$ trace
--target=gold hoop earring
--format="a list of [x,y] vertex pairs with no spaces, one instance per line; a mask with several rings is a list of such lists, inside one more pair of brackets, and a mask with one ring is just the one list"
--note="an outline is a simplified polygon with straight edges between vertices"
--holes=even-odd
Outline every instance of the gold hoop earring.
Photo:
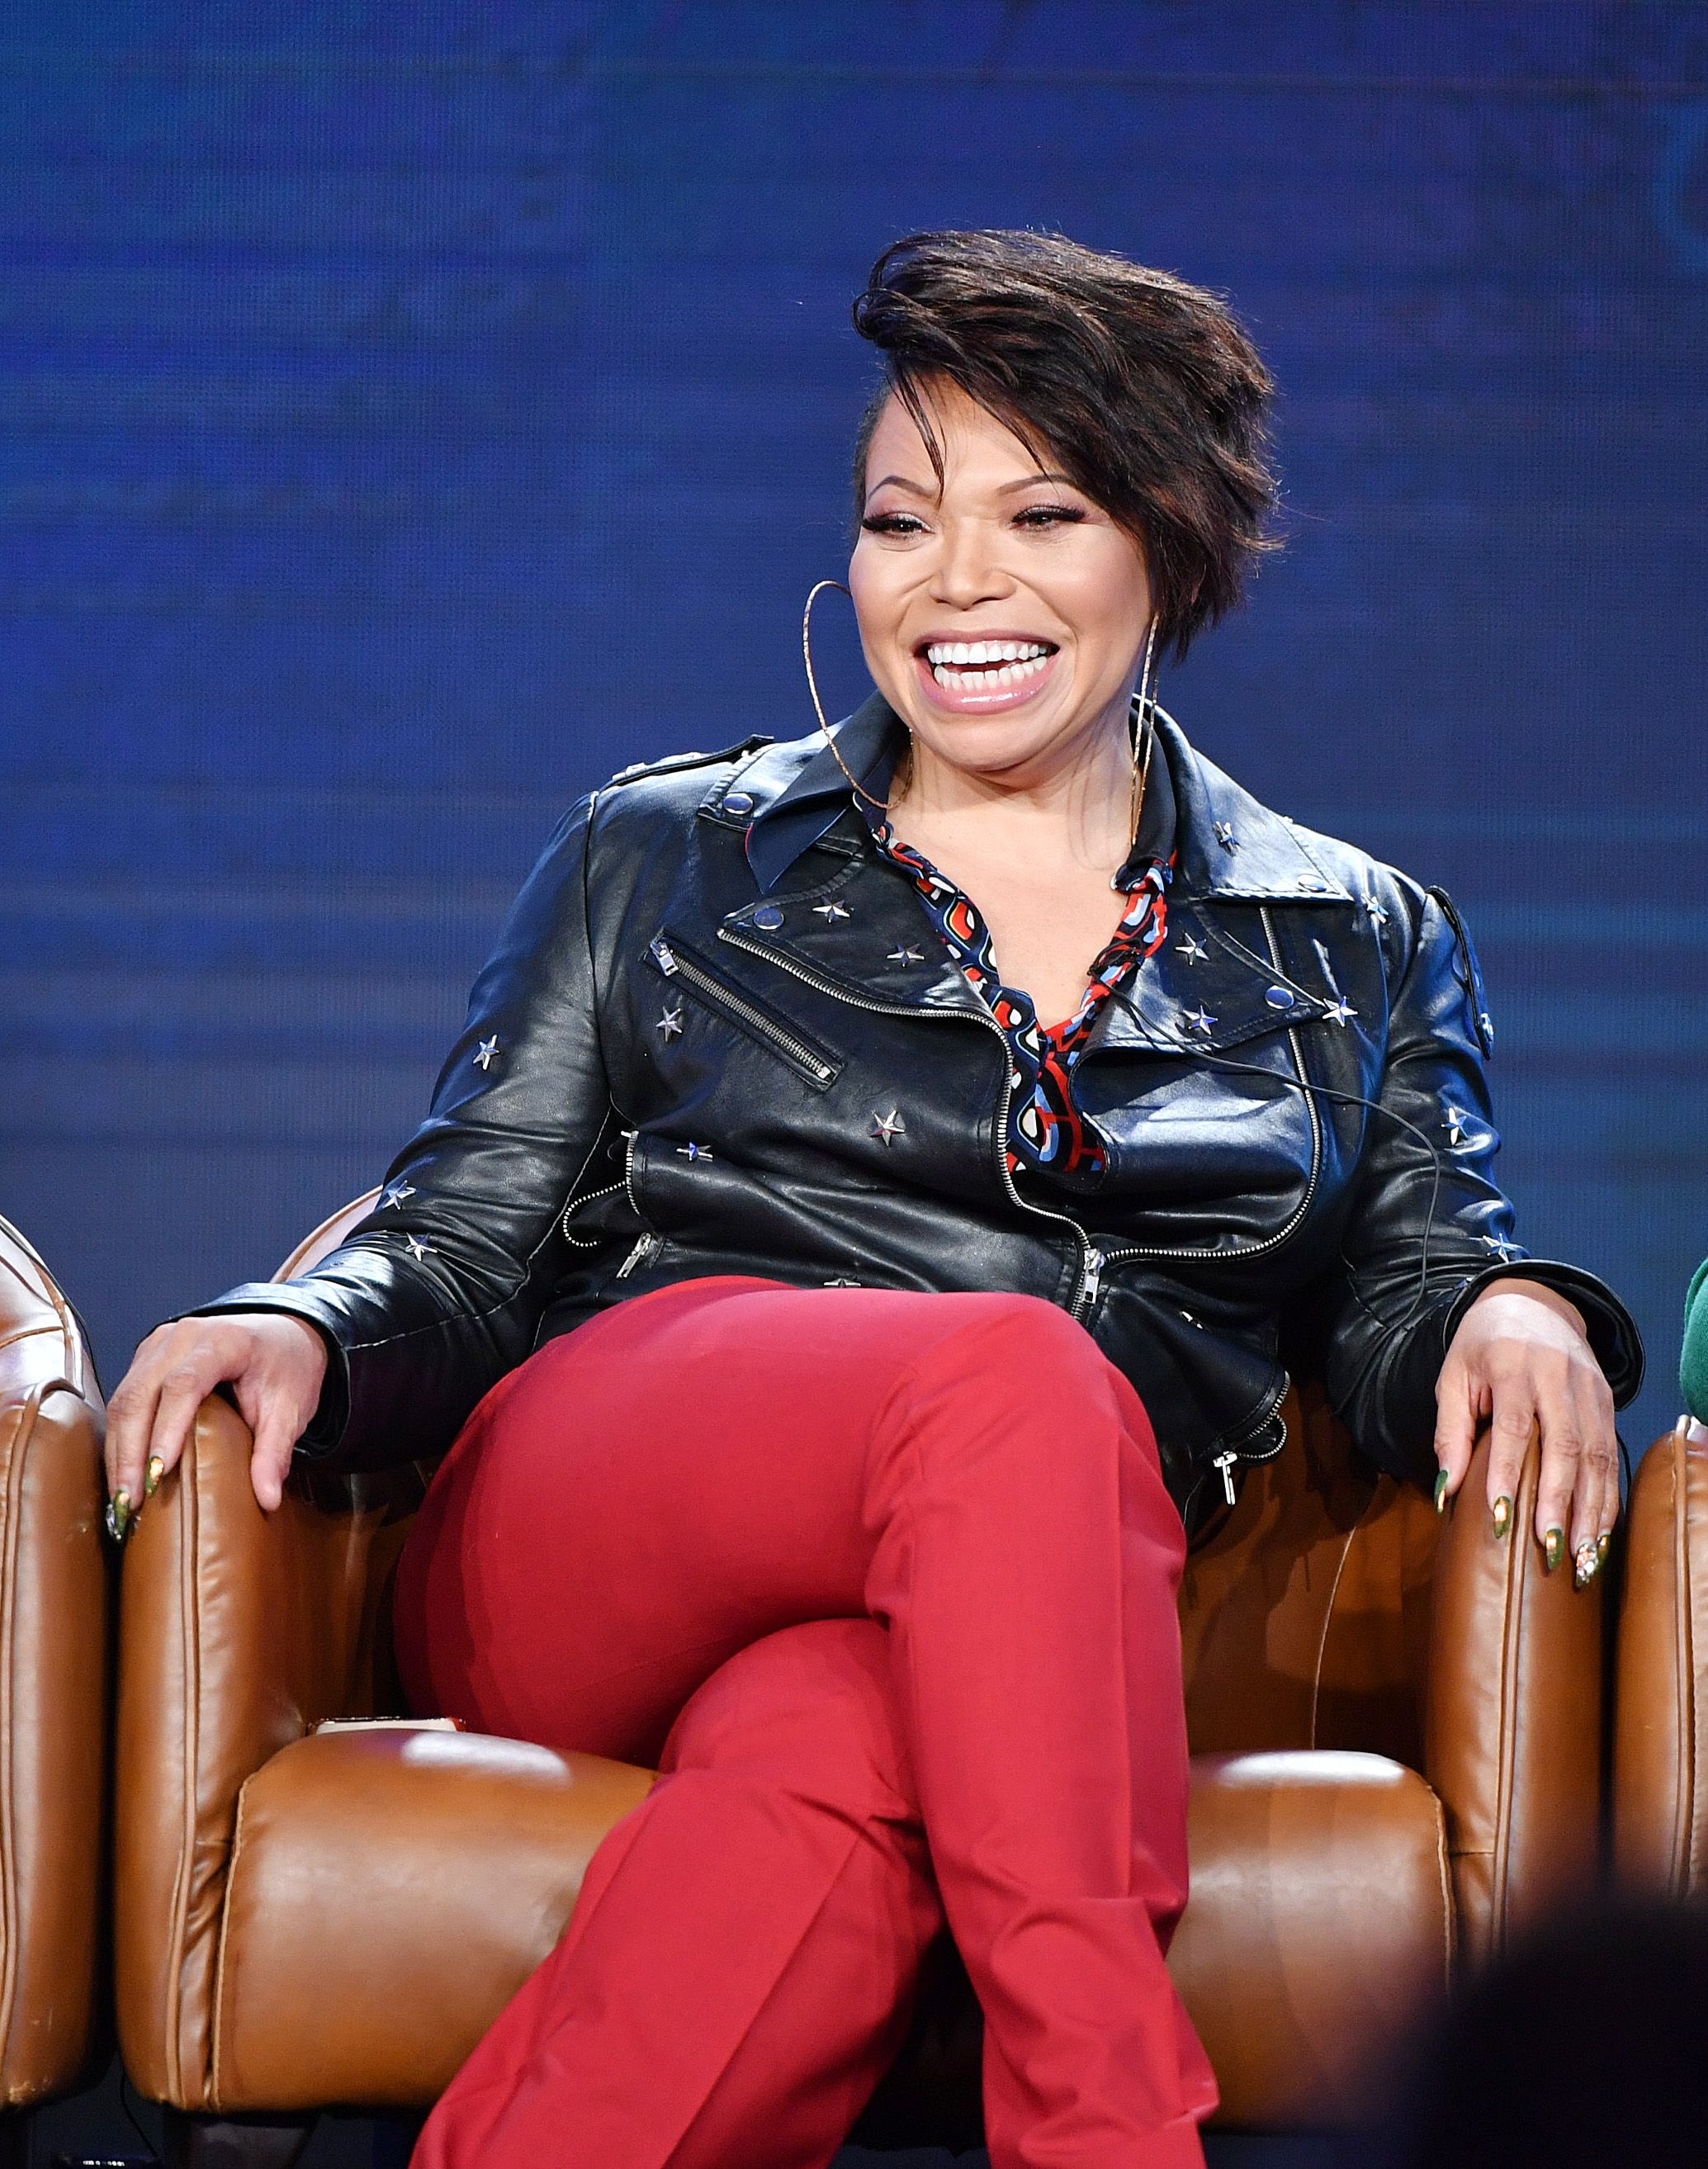
[[1134,732],[1132,750],[1132,781],[1130,803],[1131,824],[1130,844],[1136,843],[1141,817],[1155,736],[1157,692],[1156,663],[1157,621],[1153,615],[1148,632],[1138,688],[1134,696],[1131,709]]
[[[854,792],[873,807],[887,813],[891,801],[880,798],[870,791],[855,778],[840,754],[820,698],[810,643],[810,632],[812,608],[818,595],[826,589],[835,589],[853,598],[846,584],[831,578],[816,582],[807,595],[802,621],[802,650],[806,678],[817,721],[832,754]],[[911,733],[908,747],[911,764]]]

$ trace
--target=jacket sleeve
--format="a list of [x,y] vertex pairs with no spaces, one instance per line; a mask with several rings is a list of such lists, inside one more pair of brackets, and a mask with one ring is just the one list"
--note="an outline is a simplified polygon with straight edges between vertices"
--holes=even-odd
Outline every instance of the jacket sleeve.
[[591,796],[567,815],[527,881],[472,991],[464,1028],[440,1073],[428,1116],[390,1168],[377,1208],[322,1263],[289,1282],[242,1284],[187,1316],[266,1310],[290,1314],[316,1325],[333,1356],[321,1405],[300,1449],[349,1468],[374,1468],[442,1453],[485,1390],[528,1355],[553,1282],[568,1254],[559,1226],[567,1198],[588,1182],[609,1179],[593,1162],[616,1130],[597,1036],[586,887]]
[[1445,893],[1397,887],[1413,931],[1390,1007],[1387,1052],[1342,1249],[1342,1272],[1329,1294],[1327,1383],[1332,1400],[1365,1452],[1393,1474],[1426,1483],[1433,1479],[1436,1382],[1450,1340],[1467,1307],[1491,1281],[1517,1275],[1549,1284],[1578,1308],[1618,1407],[1626,1405],[1641,1385],[1642,1342],[1626,1307],[1595,1276],[1567,1264],[1533,1259],[1516,1240],[1512,1207],[1493,1176],[1500,1140],[1493,1119],[1484,1062],[1492,1036],[1473,949]]

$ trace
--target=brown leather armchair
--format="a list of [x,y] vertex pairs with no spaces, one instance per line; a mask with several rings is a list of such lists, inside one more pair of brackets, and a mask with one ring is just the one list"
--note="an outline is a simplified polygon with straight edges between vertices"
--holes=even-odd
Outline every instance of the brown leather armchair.
[[1616,1646],[1612,1810],[1615,1864],[1620,1882],[1634,1891],[1697,1897],[1708,1889],[1708,1428],[1682,1416],[1673,1431],[1657,1441],[1639,1465],[1629,1499]]
[[[104,2028],[105,1826],[110,1697],[109,1569],[102,1537],[104,1409],[80,1325],[40,1258],[10,1223],[0,1218],[0,2103],[14,2111],[73,2088],[109,2037]],[[27,2150],[20,2118],[0,2122],[0,2159],[24,2161]]]
[[[144,1513],[125,1561],[119,1735],[117,1958],[119,2019],[125,2062],[143,2091],[242,2140],[243,2116],[307,2117],[322,2105],[423,2108],[564,1927],[588,1860],[609,1825],[646,1793],[652,1773],[595,1757],[423,1728],[315,1730],[322,1721],[397,1712],[386,1617],[391,1575],[425,1475],[297,1483],[269,1521],[249,1491],[247,1433],[230,1405],[207,1403],[182,1463]],[[1474,1468],[1465,1507],[1439,1521],[1425,1500],[1362,1470],[1317,1393],[1291,1399],[1286,1450],[1248,1477],[1237,1504],[1189,1559],[1180,1601],[1191,1736],[1193,1896],[1170,1960],[1221,2079],[1224,2124],[1274,2128],[1332,2121],[1353,2111],[1373,2051],[1461,1961],[1490,1953],[1535,1910],[1594,1877],[1600,1801],[1603,1660],[1600,1590],[1545,1574],[1534,1542],[1494,1538]],[[976,2139],[976,2066],[950,1952],[902,2059],[856,2135],[877,2143]],[[280,1271],[289,1274],[331,1248],[368,1200],[318,1229]],[[252,2154],[286,2159],[296,2139],[281,2125],[250,2127]],[[1515,1504],[1516,1532],[1534,1516],[1534,1459]]]

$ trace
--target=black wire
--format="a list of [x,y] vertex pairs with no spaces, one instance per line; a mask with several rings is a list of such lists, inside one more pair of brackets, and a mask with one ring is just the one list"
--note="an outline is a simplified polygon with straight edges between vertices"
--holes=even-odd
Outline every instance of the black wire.
[[161,2161],[161,2157],[151,2139],[131,2108],[130,2097],[130,2086],[127,2074],[120,2066],[119,2091],[121,2110],[144,2146],[148,2160],[157,2164]]
[[[1397,1329],[1408,1325],[1428,1300],[1429,1245],[1439,1213],[1445,1154],[1419,1125],[1382,1103],[1362,1095],[1320,1084],[1259,1065],[1241,1063],[1208,1050],[1160,1040],[1147,1031],[1147,1042],[1157,1051],[1179,1055],[1192,1063],[1257,1078],[1290,1089],[1306,1097],[1320,1097],[1342,1105],[1360,1106],[1391,1122],[1416,1139],[1429,1156],[1432,1183],[1430,1202],[1420,1247],[1417,1292],[1408,1309],[1398,1319],[1384,1322]],[[1135,1005],[1125,1001],[1127,1012],[1143,1031],[1146,1026]]]

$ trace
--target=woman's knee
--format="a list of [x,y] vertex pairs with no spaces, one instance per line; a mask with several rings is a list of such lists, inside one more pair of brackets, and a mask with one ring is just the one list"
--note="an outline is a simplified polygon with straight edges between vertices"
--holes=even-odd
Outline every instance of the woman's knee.
[[935,1341],[909,1366],[905,1381],[913,1420],[909,1432],[926,1453],[952,1453],[965,1442],[976,1442],[981,1454],[1031,1455],[1059,1468],[1064,1457],[1076,1451],[1094,1452],[1100,1443],[1159,1472],[1154,1435],[1142,1402],[1131,1384],[1103,1353],[1088,1331],[1057,1305],[1031,1296],[1004,1293],[950,1298],[965,1306],[956,1328]]
[[725,1661],[683,1706],[666,1742],[660,1767],[667,1772],[698,1767],[736,1771],[858,1811],[905,1817],[917,1813],[915,1787],[891,1687],[889,1635],[883,1627],[870,1619],[839,1618],[801,1623],[766,1635]]

